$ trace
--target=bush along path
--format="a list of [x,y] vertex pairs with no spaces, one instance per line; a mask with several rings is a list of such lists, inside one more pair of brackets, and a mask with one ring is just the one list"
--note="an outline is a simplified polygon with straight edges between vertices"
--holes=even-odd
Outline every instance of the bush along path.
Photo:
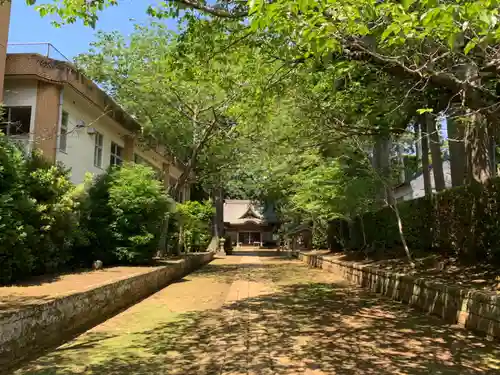
[[[163,184],[157,179],[152,168],[137,164],[125,164],[119,168],[113,166],[96,178],[78,186],[70,182],[70,171],[61,165],[53,165],[45,160],[42,154],[37,151],[30,155],[26,155],[0,132],[0,285],[8,285],[44,275],[48,277],[73,270],[89,269],[96,260],[103,261],[105,267],[116,265],[141,265],[150,263],[156,251],[162,229],[162,223],[167,215],[172,215],[173,208],[172,199],[166,194]],[[198,251],[205,244],[199,239],[204,228],[197,228]],[[186,217],[190,210],[185,210]]]
[[207,374],[311,374],[495,374],[499,372],[500,345],[442,323],[439,319],[427,316],[347,284],[337,275],[307,267],[297,261],[281,258],[273,251],[237,252],[232,256],[219,258],[212,263],[46,355],[26,365],[14,374]]

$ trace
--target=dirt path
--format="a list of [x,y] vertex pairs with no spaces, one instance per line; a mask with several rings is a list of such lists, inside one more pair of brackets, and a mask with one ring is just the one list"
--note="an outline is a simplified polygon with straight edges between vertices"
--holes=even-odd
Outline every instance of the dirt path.
[[300,374],[314,375],[333,374],[498,374],[500,370],[500,344],[492,343],[400,305],[348,285],[336,276],[321,270],[310,269],[298,262],[277,257],[275,252],[243,252],[217,260],[57,349],[20,369],[15,374],[63,375],[86,374],[116,375],[121,374],[194,374],[216,375],[223,374],[279,375]]

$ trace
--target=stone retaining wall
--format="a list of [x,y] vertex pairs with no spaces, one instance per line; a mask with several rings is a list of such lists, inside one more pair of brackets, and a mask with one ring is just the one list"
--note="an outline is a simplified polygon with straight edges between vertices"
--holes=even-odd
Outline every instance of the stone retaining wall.
[[82,332],[104,321],[124,309],[163,288],[173,281],[204,265],[213,259],[214,253],[209,252],[190,255],[183,260],[172,262],[162,268],[156,268],[150,272],[138,275],[100,286],[90,290],[65,296],[52,301],[14,311],[0,312],[0,372],[41,351],[61,344],[74,335]]
[[474,290],[447,285],[422,278],[418,278],[377,269],[365,265],[343,262],[318,255],[309,254],[301,252],[297,254],[299,259],[308,265],[339,274],[348,281],[395,300],[404,302],[426,312],[439,316],[449,322],[491,337],[500,338],[500,296]]

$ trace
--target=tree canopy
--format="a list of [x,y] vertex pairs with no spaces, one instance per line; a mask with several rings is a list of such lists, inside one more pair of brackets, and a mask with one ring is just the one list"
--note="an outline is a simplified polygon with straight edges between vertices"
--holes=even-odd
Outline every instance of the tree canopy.
[[[207,189],[225,188],[227,196],[276,201],[283,216],[301,222],[325,223],[336,217],[349,218],[384,205],[395,206],[394,188],[406,181],[409,163],[423,174],[427,193],[431,192],[429,167],[432,163],[436,190],[444,189],[442,162],[444,157],[450,157],[454,186],[473,180],[483,182],[495,173],[492,152],[499,107],[498,43],[500,36],[498,1],[458,1],[436,0],[391,2],[374,0],[274,1],[228,1],[170,0],[151,6],[144,1],[145,10],[153,19],[172,18],[178,20],[178,32],[169,31],[159,22],[138,26],[130,39],[115,33],[101,34],[90,52],[79,57],[76,62],[144,125],[144,133],[170,146]],[[92,1],[58,0],[41,2],[30,1],[43,15],[56,14],[61,24],[80,20],[93,28],[103,8],[119,4],[119,0],[100,0]],[[442,119],[447,119],[450,140],[443,140],[441,134]]]

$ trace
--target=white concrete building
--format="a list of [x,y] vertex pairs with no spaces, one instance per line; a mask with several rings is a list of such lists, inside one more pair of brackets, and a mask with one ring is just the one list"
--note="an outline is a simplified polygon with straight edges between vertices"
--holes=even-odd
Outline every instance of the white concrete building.
[[[403,201],[415,199],[425,196],[424,178],[422,171],[409,181],[405,182],[394,188],[394,194],[397,201]],[[445,185],[447,189],[452,187],[451,177],[450,162],[445,160],[443,163],[443,172],[445,181]],[[431,167],[430,173],[431,185],[433,193],[436,192],[433,172]]]
[[[183,166],[160,145],[153,146],[140,143],[138,135],[142,127],[94,83],[78,72],[69,62],[51,59],[40,54],[30,53],[7,54],[3,97],[4,113],[0,123],[0,130],[12,138],[24,144],[27,151],[31,151],[35,147],[41,150],[46,159],[55,163],[60,162],[71,169],[71,180],[76,184],[82,183],[87,172],[96,175],[104,172],[108,166],[128,161],[149,165],[158,172],[166,187],[175,183],[181,174]],[[177,198],[182,201],[190,198],[187,186]]]

